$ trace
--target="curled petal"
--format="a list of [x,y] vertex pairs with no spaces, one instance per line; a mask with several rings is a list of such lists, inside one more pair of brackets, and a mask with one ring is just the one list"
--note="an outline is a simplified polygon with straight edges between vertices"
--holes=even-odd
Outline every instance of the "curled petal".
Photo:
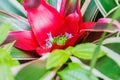
[[10,42],[16,40],[15,44],[15,48],[16,47],[23,50],[34,50],[38,47],[38,43],[37,43],[35,38],[32,32],[30,31],[19,31],[17,32],[11,32],[8,34],[8,38],[7,38],[6,42]]
[[[109,24],[112,20],[111,18],[101,18],[96,22],[101,23],[105,23]],[[117,29],[120,29],[120,23],[116,20],[114,20],[113,22],[113,26],[114,25],[119,28]]]
[[81,23],[80,26],[80,32],[88,29],[91,29],[95,26],[96,22],[83,22],[85,23]]
[[108,27],[108,24],[113,20],[109,18],[102,18],[98,20],[94,26],[90,29],[84,29],[81,31],[85,31],[98,32],[102,32],[115,33],[119,31],[120,31],[120,23],[119,22],[115,20],[116,21],[113,21],[112,25]]

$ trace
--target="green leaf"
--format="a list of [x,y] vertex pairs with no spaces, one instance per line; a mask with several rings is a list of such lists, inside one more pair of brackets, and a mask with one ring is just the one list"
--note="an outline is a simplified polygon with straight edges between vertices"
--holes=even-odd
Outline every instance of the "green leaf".
[[[2,49],[6,50],[9,54],[11,53],[13,46],[15,42],[15,41],[12,42],[5,45],[4,46]],[[11,63],[12,68],[14,66],[18,66],[19,64],[20,63],[16,60],[12,60]]]
[[4,45],[3,49],[4,49],[9,53],[11,53],[13,46],[15,42],[14,40],[13,42],[9,43],[5,45]]
[[[108,12],[112,11],[111,10],[119,5],[117,2],[117,0],[95,0],[95,2],[100,11],[104,17],[108,14]],[[108,8],[108,6],[109,6],[109,7]]]
[[[107,32],[104,32],[101,37],[98,43],[98,45],[95,50],[93,56],[91,63],[90,62],[91,70],[90,70],[91,72],[94,67],[97,61],[97,58],[101,49],[100,50],[103,40],[104,42],[104,39],[107,34]],[[118,12],[120,12],[120,7],[115,13],[111,21],[108,25],[107,28],[110,28],[112,25],[113,21],[119,17]],[[116,61],[117,61],[117,60],[116,59]]]
[[104,57],[98,60],[98,62],[96,64],[96,68],[102,73],[113,80],[119,80],[120,78],[119,74],[120,76],[120,61],[119,63],[120,59],[120,46],[119,48],[120,44],[120,38],[118,37],[110,37],[112,38],[108,38],[103,41],[104,46],[105,46],[109,49],[105,49],[105,50],[107,53],[108,54]]
[[18,2],[22,4],[23,0],[17,0]]
[[111,59],[108,57],[106,56],[98,60],[98,62],[96,64],[95,68],[97,69],[103,74],[110,78],[112,79],[110,80],[119,80],[120,78],[120,66],[118,66],[116,62],[115,62]]
[[114,61],[120,66],[120,57],[119,53],[117,53],[114,51],[104,46],[102,46],[102,50],[106,52],[107,54],[106,55]]
[[26,17],[25,11],[21,4],[16,1],[18,0],[1,0],[0,3],[0,10],[1,10],[15,14],[22,16],[22,17]]
[[[35,54],[30,52],[26,52],[21,50],[14,47],[13,46],[11,53],[11,55],[14,59],[19,60],[32,60],[36,59],[35,56]],[[33,56],[33,54],[34,54],[34,55]]]
[[115,11],[113,16],[112,17],[113,20],[119,19],[120,17],[119,12],[120,14],[120,7],[117,7],[119,8]]
[[105,46],[114,51],[118,53],[119,55],[120,53],[120,46],[119,48],[120,44],[120,41],[118,44],[117,42],[115,43],[105,44]]
[[4,24],[0,25],[0,44],[2,44],[7,37],[8,32],[11,26],[11,24],[9,23]]
[[10,30],[13,31],[20,31],[27,30],[31,27],[29,27],[29,23],[28,23],[27,19],[24,18],[20,16],[6,12],[2,11],[0,11],[0,24],[4,24],[9,22],[10,24],[11,22],[11,26],[12,26]]
[[15,77],[16,80],[52,80],[50,79],[54,77],[57,70],[58,69],[51,70],[51,71],[46,69],[45,66],[46,68],[45,64],[46,66],[46,62],[45,61],[37,60],[35,61],[21,69]]
[[119,45],[120,47],[120,37],[111,37],[113,38],[108,38],[103,41],[103,43],[105,47],[103,47],[103,50],[108,54],[106,55],[114,61],[120,66],[120,50],[119,52],[120,48]]
[[14,80],[14,78],[12,74],[11,69],[9,66],[10,65],[5,64],[1,64],[0,62],[0,80]]
[[47,2],[57,9],[57,2],[59,1],[55,0],[46,0]]
[[50,53],[50,55],[47,60],[47,69],[48,69],[61,66],[66,63],[70,56],[69,52],[64,50],[54,50],[54,51]]
[[[77,57],[81,59],[92,59],[93,54],[95,49],[97,46],[97,45],[90,43],[86,43],[84,44],[80,44],[74,47],[72,51],[72,54]],[[101,57],[105,55],[105,51],[104,53],[101,49],[99,56],[97,57]]]
[[[113,43],[120,43],[120,37],[111,37],[106,39],[105,39],[102,44],[105,45]],[[115,46],[114,45],[115,49],[119,48],[120,47]],[[118,49],[118,50],[119,50],[120,49]]]
[[[96,16],[98,14],[98,8],[97,7],[94,0],[90,0],[90,2],[89,5],[87,6],[86,10],[84,9],[84,7],[82,9],[83,12],[85,12],[83,13],[83,19],[84,21],[94,21],[96,17]],[[85,2],[88,3],[88,1]],[[85,7],[86,7],[86,4]],[[85,11],[84,11],[85,10]]]
[[98,80],[97,77],[93,76],[95,75],[90,75],[90,74],[89,70],[87,70],[79,66],[79,64],[75,63],[69,63],[68,67],[63,70],[58,72],[59,75],[61,80]]
[[13,62],[12,58],[8,52],[3,49],[0,48],[0,80],[14,80],[11,72],[11,66],[15,65],[14,64],[14,60]]

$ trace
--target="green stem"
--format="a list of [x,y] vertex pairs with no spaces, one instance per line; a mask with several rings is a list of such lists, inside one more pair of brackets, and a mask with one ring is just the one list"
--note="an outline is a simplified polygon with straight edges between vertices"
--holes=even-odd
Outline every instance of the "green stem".
[[[104,32],[101,37],[95,50],[93,54],[92,60],[90,64],[91,70],[90,68],[90,73],[92,73],[92,69],[94,68],[97,61],[98,56],[100,51],[100,48],[104,39],[106,34],[108,33],[106,32]],[[113,19],[107,27],[108,28],[110,28],[111,27],[114,20]]]
[[[90,64],[91,69],[90,70],[90,75],[92,72],[93,67],[94,68],[97,61],[97,58],[99,54],[100,50],[100,48],[104,39],[106,34],[108,33],[106,32],[104,32],[101,37],[98,43],[98,45],[95,50],[93,56],[92,60]],[[112,20],[108,26],[107,27],[108,30],[112,25],[113,21],[119,18],[120,17],[119,12],[120,14],[120,7],[114,14],[112,18]]]

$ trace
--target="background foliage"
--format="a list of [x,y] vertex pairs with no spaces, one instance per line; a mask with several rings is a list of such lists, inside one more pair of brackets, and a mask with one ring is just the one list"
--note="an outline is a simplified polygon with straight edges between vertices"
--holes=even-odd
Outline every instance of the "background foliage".
[[[0,3],[0,46],[0,80],[52,80],[120,80],[120,34],[119,29],[117,32],[113,33],[103,33],[102,38],[93,42],[79,44],[74,47],[68,47],[67,49],[63,50],[55,50],[50,53],[40,57],[38,55],[34,55],[34,52],[29,52],[23,51],[14,47],[13,46],[15,42],[16,41],[6,44],[4,44],[4,42],[7,37],[8,32],[13,31],[25,30],[29,30],[30,29],[29,25],[27,21],[27,17],[25,11],[22,6],[21,4],[23,0],[2,0]],[[107,18],[111,18],[114,20],[120,20],[120,14],[119,16],[120,10],[119,6],[120,8],[119,0],[81,0],[81,11],[83,16],[83,20],[86,21],[96,21],[100,18],[104,17]],[[56,8],[58,8],[59,1],[57,0],[45,0],[50,4],[54,6]],[[111,25],[113,21],[111,21],[111,22],[108,26],[108,27],[112,27]]]

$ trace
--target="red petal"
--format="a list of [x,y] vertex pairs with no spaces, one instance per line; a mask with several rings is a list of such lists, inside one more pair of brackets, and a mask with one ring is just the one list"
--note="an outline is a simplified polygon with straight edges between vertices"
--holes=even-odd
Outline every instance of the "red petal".
[[[50,51],[54,49],[56,49],[65,48],[69,46],[73,46],[77,40],[80,36],[74,36],[76,34],[80,34],[78,33],[79,31],[79,25],[81,22],[82,21],[81,14],[79,11],[80,10],[76,11],[75,11],[71,13],[64,18],[63,15],[59,14],[56,10],[57,9],[55,9],[49,5],[43,0],[38,0],[36,1],[40,3],[38,4],[40,5],[36,6],[32,4],[32,7],[29,7],[27,4],[32,0],[27,0],[27,3],[25,0],[23,4],[25,8],[27,11],[29,21],[32,27],[32,29],[41,47],[36,49],[40,56],[43,53]],[[64,32],[66,32],[73,35],[73,37],[74,38],[72,38],[66,42],[66,45],[62,46],[56,45],[54,44],[52,48],[48,49],[47,50],[45,45],[46,43],[46,39],[48,39],[48,37],[47,33],[50,33],[51,32],[53,37],[55,37],[61,35],[66,33]]]
[[6,41],[6,42],[10,42],[16,40],[15,47],[25,50],[34,50],[38,47],[38,43],[37,43],[35,38],[32,32],[30,31],[20,31],[18,32],[10,32]]
[[81,24],[80,25],[80,31],[84,31],[85,29],[89,29],[93,28],[96,23],[94,22],[85,22]]
[[51,48],[45,48],[40,47],[36,48],[36,52],[37,52],[39,56],[40,54],[40,56],[45,54],[49,52],[50,52]]
[[[56,9],[55,9],[51,6],[47,4],[44,0],[39,0],[39,3],[41,3],[39,6],[33,9],[34,8],[30,9],[29,7],[29,10],[25,9],[27,10],[28,18],[29,21],[36,38],[40,45],[41,46],[45,45],[46,41],[47,38],[48,40],[48,35],[46,34],[51,32],[53,36],[53,37],[58,35],[63,33],[60,31],[60,28],[64,28],[60,26],[63,24],[63,19],[59,13],[58,13]],[[25,0],[23,4],[26,9],[27,5],[26,7],[27,2],[26,4]],[[27,0],[29,1],[31,0]],[[35,1],[37,0],[33,0]]]
[[66,15],[65,22],[64,29],[67,33],[76,34],[78,33],[80,28],[79,24],[81,23],[81,19],[82,20],[80,15],[76,12],[75,12],[71,14],[70,13],[67,17]]

